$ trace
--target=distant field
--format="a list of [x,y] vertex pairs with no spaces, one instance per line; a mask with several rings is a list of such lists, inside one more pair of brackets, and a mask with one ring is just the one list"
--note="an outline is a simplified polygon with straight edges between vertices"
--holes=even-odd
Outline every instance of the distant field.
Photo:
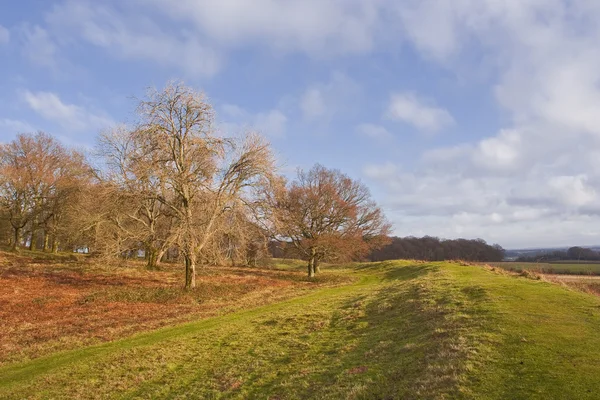
[[567,274],[590,275],[600,275],[600,263],[581,263],[570,261],[562,261],[560,262],[545,263],[521,262],[503,262],[489,263],[489,265],[502,268],[510,271],[521,272],[525,270],[551,274]]

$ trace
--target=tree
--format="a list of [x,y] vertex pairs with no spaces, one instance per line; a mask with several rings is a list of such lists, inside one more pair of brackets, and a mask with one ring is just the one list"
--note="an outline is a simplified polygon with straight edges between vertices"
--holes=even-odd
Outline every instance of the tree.
[[415,259],[432,261],[453,260],[478,261],[485,262],[498,261],[502,261],[504,257],[504,249],[500,246],[496,244],[490,245],[481,239],[471,240],[462,239],[448,240],[442,240],[435,237],[426,236],[421,238],[411,237],[407,237],[403,238],[395,237],[390,238],[390,243],[379,249],[375,249],[369,256],[370,261],[378,261],[400,259]]
[[350,178],[338,170],[326,168],[317,164],[307,172],[299,170],[297,179],[288,185],[281,183],[273,190],[273,213],[274,229],[278,238],[282,241],[291,243],[299,254],[308,261],[307,269],[309,277],[313,277],[318,270],[319,262],[323,260],[337,261],[360,258],[373,249],[385,244],[391,227],[380,208],[372,201],[369,191],[365,185]]
[[164,253],[174,242],[175,238],[171,229],[173,218],[170,212],[159,200],[161,196],[166,198],[164,183],[158,177],[153,168],[148,165],[142,152],[145,151],[144,143],[137,142],[145,137],[134,130],[130,130],[122,125],[113,130],[100,135],[98,149],[99,155],[103,158],[105,167],[101,179],[113,187],[115,195],[123,205],[112,219],[117,228],[132,241],[141,243],[144,250],[147,262],[146,269],[156,269]]
[[42,132],[35,134],[21,134],[11,142],[0,146],[0,204],[13,230],[12,249],[16,250],[20,242],[23,229],[27,228],[29,232],[30,249],[35,247],[36,233],[41,230],[43,234],[43,249],[48,251],[50,237],[52,241],[52,248],[55,252],[57,248],[56,234],[63,211],[68,205],[72,197],[86,178],[89,169],[81,154],[67,149],[51,136]]
[[224,138],[215,131],[213,109],[204,96],[181,84],[169,84],[163,91],[149,90],[145,99],[140,102],[138,109],[139,120],[137,126],[129,132],[135,147],[133,163],[138,174],[156,182],[154,191],[147,193],[147,201],[157,201],[172,216],[173,221],[169,231],[184,260],[186,273],[185,288],[195,288],[197,258],[218,231],[221,217],[229,210],[251,204],[249,188],[266,178],[274,169],[274,163],[269,144],[257,134],[248,134],[239,139]]

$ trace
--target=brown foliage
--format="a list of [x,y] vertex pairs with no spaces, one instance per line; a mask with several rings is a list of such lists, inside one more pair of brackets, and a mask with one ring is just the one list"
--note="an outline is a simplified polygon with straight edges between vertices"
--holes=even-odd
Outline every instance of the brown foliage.
[[272,196],[274,229],[280,240],[290,243],[298,255],[308,260],[308,274],[312,277],[317,270],[319,261],[341,261],[363,258],[371,249],[380,247],[386,243],[390,227],[381,209],[373,202],[366,186],[337,170],[331,170],[317,164],[309,171],[298,171],[297,180],[287,185],[282,182],[276,184]]
[[41,232],[43,249],[56,251],[65,226],[64,218],[70,208],[76,200],[77,195],[88,182],[90,169],[80,153],[67,149],[51,136],[42,132],[35,134],[19,134],[15,140],[7,144],[0,144],[0,207],[5,219],[10,225],[12,232],[11,245],[14,251],[23,242],[23,233],[27,229],[30,248],[34,248]]
[[38,357],[51,352],[124,337],[134,333],[172,324],[212,316],[236,309],[256,306],[291,297],[307,289],[318,287],[331,282],[306,282],[301,272],[232,267],[205,268],[195,290],[187,291],[181,289],[179,271],[172,267],[157,271],[148,271],[135,263],[122,261],[118,268],[99,267],[83,261],[59,262],[0,252],[0,318],[2,325],[0,332],[0,365],[6,362]]

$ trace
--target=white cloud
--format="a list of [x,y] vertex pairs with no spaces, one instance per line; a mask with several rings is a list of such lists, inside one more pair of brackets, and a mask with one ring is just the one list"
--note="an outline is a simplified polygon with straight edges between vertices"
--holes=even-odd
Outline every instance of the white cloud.
[[220,127],[225,130],[230,134],[237,134],[241,130],[248,129],[255,130],[267,136],[276,137],[281,137],[285,135],[288,119],[284,113],[277,109],[273,109],[263,112],[259,112],[254,114],[236,105],[230,104],[225,104],[221,106],[224,116],[223,120]]
[[271,110],[266,113],[260,113],[256,115],[255,122],[256,127],[261,131],[267,134],[274,136],[283,136],[285,132],[287,123],[287,118],[281,111],[277,110]]
[[[182,0],[175,2],[164,0],[149,0],[157,9],[171,17],[174,21],[191,23],[198,32],[225,46],[233,47],[253,44],[283,51],[297,51],[324,56],[343,54],[362,53],[372,49],[378,25],[380,9],[378,2],[353,0],[315,0],[293,1],[265,0]],[[142,0],[141,4],[149,4],[148,0]]]
[[150,60],[160,65],[179,68],[191,76],[211,76],[219,70],[221,61],[218,53],[208,46],[193,32],[182,30],[175,32],[168,32],[147,18],[138,10],[127,13],[99,3],[93,3],[77,1],[68,1],[55,7],[46,19],[63,44],[68,45],[77,38],[104,49],[115,56],[127,59]]
[[303,95],[300,102],[300,107],[305,119],[313,120],[326,114],[327,112],[327,107],[325,103],[324,96],[321,89],[313,87],[307,89]]
[[470,79],[476,68],[486,68],[485,79],[491,82],[490,92],[505,113],[505,127],[476,141],[426,151],[416,165],[410,166],[382,163],[379,169],[393,172],[382,176],[373,165],[364,168],[364,174],[387,190],[386,204],[399,234],[431,234],[448,237],[483,237],[510,247],[546,245],[600,244],[600,153],[600,70],[600,53],[596,50],[600,36],[600,4],[592,1],[533,0],[515,1],[475,0],[407,0],[394,11],[404,20],[403,29],[409,41],[424,58]]
[[[366,2],[355,0],[313,0],[284,2],[276,0],[225,0],[221,1],[203,0],[183,0],[175,2],[164,0],[141,0],[126,2],[111,0],[96,2],[85,0],[67,0],[55,5],[46,18],[48,28],[62,47],[82,41],[104,49],[112,55],[126,59],[148,60],[167,67],[175,67],[194,77],[212,76],[218,72],[228,51],[253,46],[257,48],[286,53],[297,52],[320,58],[351,54],[362,54],[372,50],[381,34],[379,20],[383,10],[378,2]],[[158,14],[161,18],[161,24],[156,23]]]
[[554,189],[558,197],[565,205],[570,206],[579,207],[587,205],[598,200],[597,192],[594,188],[590,186],[586,175],[582,174],[577,176],[560,176],[552,177],[549,182],[550,187]]
[[[405,35],[409,37],[411,42],[427,56],[439,60],[445,60],[453,55],[459,46],[459,33],[455,25],[455,13],[460,7],[455,4],[458,2],[452,1],[409,0],[397,4],[397,16],[401,22],[401,29]],[[470,4],[474,7],[477,8],[476,4]]]
[[21,54],[35,64],[46,67],[56,67],[56,60],[58,48],[57,46],[50,36],[47,30],[37,25],[32,26],[24,25],[21,30],[23,38],[23,43],[21,47]]
[[390,96],[390,101],[386,112],[386,116],[391,119],[408,123],[423,131],[430,132],[436,132],[453,124],[454,120],[450,113],[444,109],[436,106],[430,102],[420,98],[415,94],[408,91],[403,93],[395,93]]
[[482,166],[491,170],[497,170],[518,169],[520,165],[518,162],[522,152],[524,150],[522,141],[521,132],[513,130],[503,130],[497,136],[481,140],[474,150],[473,154],[474,164]]
[[105,128],[115,123],[107,116],[89,111],[80,106],[64,103],[55,93],[47,92],[32,92],[25,90],[20,93],[22,99],[31,109],[44,118],[57,123],[66,130],[71,131],[98,130]]
[[4,131],[8,131],[9,134],[28,133],[34,132],[35,128],[27,122],[23,121],[6,118],[0,118],[0,127]]
[[379,180],[383,181],[391,178],[395,178],[399,173],[399,168],[391,162],[389,162],[382,165],[377,165],[373,164],[365,166],[364,171],[363,171],[366,176],[372,179]]
[[6,28],[1,25],[0,26],[0,45],[9,43],[10,39],[10,31]]
[[390,140],[393,136],[386,128],[380,125],[372,124],[368,123],[364,123],[357,126],[357,130],[360,134],[373,139],[385,141]]
[[330,79],[327,83],[316,83],[309,86],[304,92],[299,102],[299,107],[305,120],[316,121],[322,120],[327,121],[333,118],[337,114],[351,110],[359,96],[360,88],[356,82],[343,73],[335,71],[332,75]]

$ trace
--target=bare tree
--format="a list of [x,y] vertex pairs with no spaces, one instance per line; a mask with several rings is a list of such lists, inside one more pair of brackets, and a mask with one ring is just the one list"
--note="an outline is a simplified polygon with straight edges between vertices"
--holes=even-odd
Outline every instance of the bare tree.
[[267,258],[268,254],[267,246],[269,237],[268,233],[258,225],[254,219],[254,215],[247,205],[241,204],[237,206],[233,207],[222,215],[218,223],[219,231],[214,234],[212,239],[205,247],[201,255],[203,259],[216,264],[223,264],[227,261],[233,265],[239,265],[256,266],[258,262]]
[[337,170],[328,169],[318,164],[307,172],[299,170],[297,179],[288,185],[280,184],[273,191],[272,203],[274,229],[279,240],[291,243],[299,254],[308,261],[308,276],[313,277],[318,270],[320,260],[334,260],[338,261],[362,257],[372,249],[385,245],[391,226],[386,220],[380,208],[372,201],[367,187]]
[[169,209],[165,207],[159,199],[168,197],[168,189],[153,168],[149,165],[145,153],[145,143],[139,140],[145,140],[144,136],[133,130],[120,126],[113,130],[100,135],[98,149],[99,155],[103,158],[105,169],[101,173],[103,181],[111,183],[115,189],[114,194],[119,197],[123,206],[118,213],[111,219],[119,230],[133,241],[139,242],[143,248],[146,256],[148,269],[156,269],[162,256],[175,240],[171,227],[173,223],[173,216]]
[[219,222],[223,214],[237,205],[250,203],[246,197],[250,192],[248,188],[274,171],[273,158],[268,143],[255,133],[238,140],[223,138],[214,131],[214,111],[204,96],[181,84],[170,84],[162,91],[150,90],[138,107],[139,123],[131,132],[136,149],[134,167],[141,171],[152,171],[152,176],[160,189],[151,194],[174,218],[170,231],[185,263],[186,278],[185,283],[186,288],[195,287],[195,276],[198,256],[219,230]]

